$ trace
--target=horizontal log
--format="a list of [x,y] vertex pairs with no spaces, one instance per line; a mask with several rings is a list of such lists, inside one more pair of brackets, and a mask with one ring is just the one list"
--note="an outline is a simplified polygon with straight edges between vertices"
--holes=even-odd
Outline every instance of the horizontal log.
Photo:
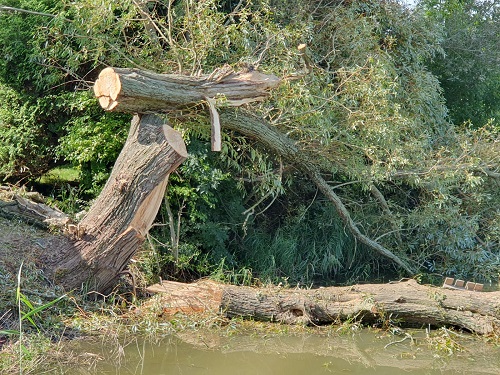
[[185,108],[204,101],[208,98],[220,98],[225,105],[232,106],[238,106],[250,102],[262,100],[269,95],[268,91],[278,85],[280,81],[278,77],[254,71],[233,72],[230,68],[224,67],[207,76],[196,77],[183,75],[161,74],[134,69],[108,67],[101,72],[94,86],[94,92],[102,108],[108,111],[116,111],[136,113],[167,112],[173,110]]
[[386,322],[403,326],[420,327],[453,326],[484,335],[500,333],[500,292],[480,292],[445,289],[438,287],[418,284],[414,279],[385,284],[371,284],[313,289],[255,288],[224,285],[208,281],[191,284],[174,283],[166,281],[148,288],[149,292],[162,294],[163,311],[167,314],[209,311],[222,312],[228,317],[242,317],[256,320],[271,321],[293,324],[312,324],[319,325],[342,322],[353,319],[369,324]]
[[43,197],[37,193],[24,192],[24,197],[11,190],[4,189],[0,188],[0,215],[9,218],[16,218],[45,229],[56,227],[64,230],[73,223],[70,217],[58,209],[52,208],[43,203]]

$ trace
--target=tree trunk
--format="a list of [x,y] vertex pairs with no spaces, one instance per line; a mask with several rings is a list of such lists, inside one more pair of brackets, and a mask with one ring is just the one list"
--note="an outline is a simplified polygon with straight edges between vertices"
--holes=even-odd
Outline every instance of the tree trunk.
[[[133,255],[144,241],[161,204],[170,173],[188,156],[181,135],[165,124],[163,120],[154,115],[136,115],[133,120],[128,139],[103,190],[87,214],[79,224],[69,224],[65,230],[72,236],[72,240],[60,239],[52,246],[57,251],[44,254],[42,260],[47,272],[57,283],[69,288],[82,288],[104,293],[112,289],[114,279],[126,266]],[[213,72],[210,76],[194,77],[175,75],[164,75],[130,69],[107,68],[102,71],[93,89],[103,109],[136,113],[167,112],[191,107],[203,101],[208,102],[212,121],[212,131],[214,135],[213,149],[220,149],[220,125],[215,103],[220,100],[224,105],[235,106],[258,100],[263,100],[268,94],[268,90],[278,85],[279,78],[254,71],[235,72],[227,66]]]
[[63,244],[59,243],[57,255],[51,254],[49,259],[47,255],[43,260],[49,274],[53,277],[55,282],[63,285],[67,288],[83,288],[105,293],[113,287],[113,280],[127,265],[130,259],[144,241],[161,204],[170,173],[178,167],[187,157],[186,147],[180,134],[167,125],[166,121],[155,115],[136,115],[133,119],[128,139],[116,162],[111,175],[101,193],[85,216],[72,232],[73,240]]
[[208,280],[193,284],[184,284],[165,281],[147,288],[152,293],[162,293],[161,303],[163,313],[170,315],[178,312],[189,313],[198,313],[204,311],[222,312],[226,316],[292,324],[308,324],[319,325],[344,322],[350,320],[370,323],[400,325],[404,327],[453,326],[484,335],[500,333],[500,292],[478,292],[463,290],[454,290],[419,284],[412,278],[393,283],[357,285],[346,287],[331,287],[307,290],[303,289],[286,289],[274,287],[258,288],[223,285]]

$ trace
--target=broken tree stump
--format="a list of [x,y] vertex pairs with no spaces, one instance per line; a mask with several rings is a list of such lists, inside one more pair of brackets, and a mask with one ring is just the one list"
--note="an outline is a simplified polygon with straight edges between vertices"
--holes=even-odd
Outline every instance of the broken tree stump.
[[385,325],[390,324],[415,327],[426,327],[453,326],[484,335],[500,333],[500,292],[481,293],[470,291],[460,291],[418,284],[413,278],[405,281],[383,284],[371,284],[313,289],[289,289],[273,287],[260,288],[222,285],[208,280],[193,284],[172,283],[167,281],[147,288],[150,292],[162,294],[162,310],[169,315],[177,312],[188,313],[198,313],[202,311],[220,312],[228,317],[240,317],[257,320],[295,324],[308,324],[321,325],[356,320],[364,323]]
[[81,289],[94,290],[104,293],[112,289],[114,279],[127,265],[142,243],[156,216],[164,196],[169,174],[179,166],[188,156],[181,134],[170,127],[165,120],[155,115],[137,115],[133,118],[128,138],[117,160],[110,176],[101,193],[79,224],[71,240],[57,246],[58,250],[52,252],[43,258],[43,262],[49,275],[58,283],[69,289]]

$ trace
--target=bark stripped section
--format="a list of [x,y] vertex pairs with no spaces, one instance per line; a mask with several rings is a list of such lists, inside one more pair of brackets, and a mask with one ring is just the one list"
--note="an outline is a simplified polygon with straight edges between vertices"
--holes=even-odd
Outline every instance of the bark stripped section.
[[65,244],[59,244],[60,249],[56,255],[47,255],[43,261],[54,281],[70,289],[78,289],[95,290],[103,293],[111,289],[115,278],[126,266],[133,255],[144,241],[161,204],[169,175],[174,170],[187,158],[187,150],[180,134],[167,125],[166,121],[155,115],[137,115],[133,118],[128,138],[117,160],[107,183],[87,214],[78,225],[72,240]]
[[322,324],[337,323],[354,318],[367,323],[380,322],[397,322],[404,326],[454,326],[484,335],[500,332],[500,292],[481,293],[468,291],[449,290],[420,284],[411,279],[404,282],[398,282],[391,284],[377,284],[357,285],[349,287],[334,287],[306,290],[271,289],[266,290],[244,287],[226,286],[222,295],[221,308],[229,318],[237,316],[267,321],[277,321],[290,324]]

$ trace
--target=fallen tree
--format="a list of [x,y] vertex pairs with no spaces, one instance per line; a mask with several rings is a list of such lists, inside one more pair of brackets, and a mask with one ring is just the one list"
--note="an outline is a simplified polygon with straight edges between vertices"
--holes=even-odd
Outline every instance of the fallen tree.
[[[169,126],[167,119],[150,112],[167,112],[191,107],[203,101],[208,102],[212,120],[213,150],[220,149],[220,122],[214,103],[223,99],[225,105],[236,106],[262,99],[269,94],[267,90],[277,85],[279,81],[276,77],[248,71],[236,73],[227,67],[222,67],[209,76],[195,77],[176,75],[163,75],[129,69],[104,68],[95,84],[94,90],[102,106],[107,110],[116,109],[135,113],[126,142],[101,193],[79,223],[61,220],[57,222],[64,227],[65,237],[58,237],[40,258],[48,277],[68,289],[94,290],[103,293],[110,291],[114,286],[116,278],[127,266],[130,260],[143,243],[163,200],[169,176],[187,157],[187,151],[181,134]],[[38,211],[38,217],[45,222],[50,213],[25,204],[18,199],[10,203],[12,209]]]
[[[308,176],[311,180],[335,207],[338,214],[355,239],[392,261],[409,275],[414,274],[415,269],[399,256],[362,233],[351,217],[344,203],[323,178],[319,168],[311,158],[297,147],[294,142],[261,119],[245,112],[223,111],[221,118],[215,104],[219,103],[223,106],[239,106],[250,102],[263,100],[280,81],[277,77],[248,69],[237,73],[225,65],[208,76],[194,77],[175,75],[164,75],[132,69],[107,68],[102,71],[94,86],[94,91],[103,109],[108,110],[135,113],[127,141],[103,190],[79,224],[67,222],[64,229],[69,236],[53,246],[56,251],[46,253],[42,260],[48,273],[55,282],[70,289],[81,288],[107,292],[113,287],[113,281],[126,267],[129,261],[144,241],[161,204],[170,173],[188,156],[181,136],[169,126],[167,120],[151,113],[161,112],[168,113],[189,108],[202,102],[208,103],[212,129],[212,150],[221,150],[220,125],[224,126],[260,142],[272,152],[281,156]],[[27,206],[19,203],[17,208]]]
[[[221,96],[221,91],[211,87],[216,83],[225,87],[223,105],[236,106],[264,98],[268,90],[276,86],[279,82],[278,78],[253,71],[246,71],[239,73],[221,69],[204,78],[182,78],[177,76],[173,82],[169,76],[129,69],[108,68],[102,71],[95,85],[94,90],[104,110],[126,112],[168,112],[199,101],[205,99],[209,104],[212,123],[212,135],[218,138],[212,138],[212,150],[220,150],[219,126],[234,130],[261,143],[272,152],[283,157],[309,177],[312,181],[334,206],[344,223],[356,240],[391,260],[411,276],[416,270],[404,260],[377,242],[364,235],[352,219],[347,209],[339,197],[323,178],[317,165],[286,136],[270,126],[263,120],[250,114],[222,111],[220,117],[212,101]],[[247,85],[247,79],[254,84]]]
[[185,314],[209,311],[223,314],[228,317],[240,317],[257,320],[290,324],[305,324],[320,325],[350,321],[359,321],[369,324],[376,324],[384,326],[395,325],[406,327],[426,327],[452,326],[483,335],[500,334],[500,292],[478,292],[446,289],[427,285],[421,285],[412,279],[404,279],[400,281],[386,284],[371,284],[313,289],[290,289],[274,287],[259,288],[225,285],[209,281],[187,284],[165,281],[147,288],[148,292],[160,294],[161,314],[172,315],[180,312]]

